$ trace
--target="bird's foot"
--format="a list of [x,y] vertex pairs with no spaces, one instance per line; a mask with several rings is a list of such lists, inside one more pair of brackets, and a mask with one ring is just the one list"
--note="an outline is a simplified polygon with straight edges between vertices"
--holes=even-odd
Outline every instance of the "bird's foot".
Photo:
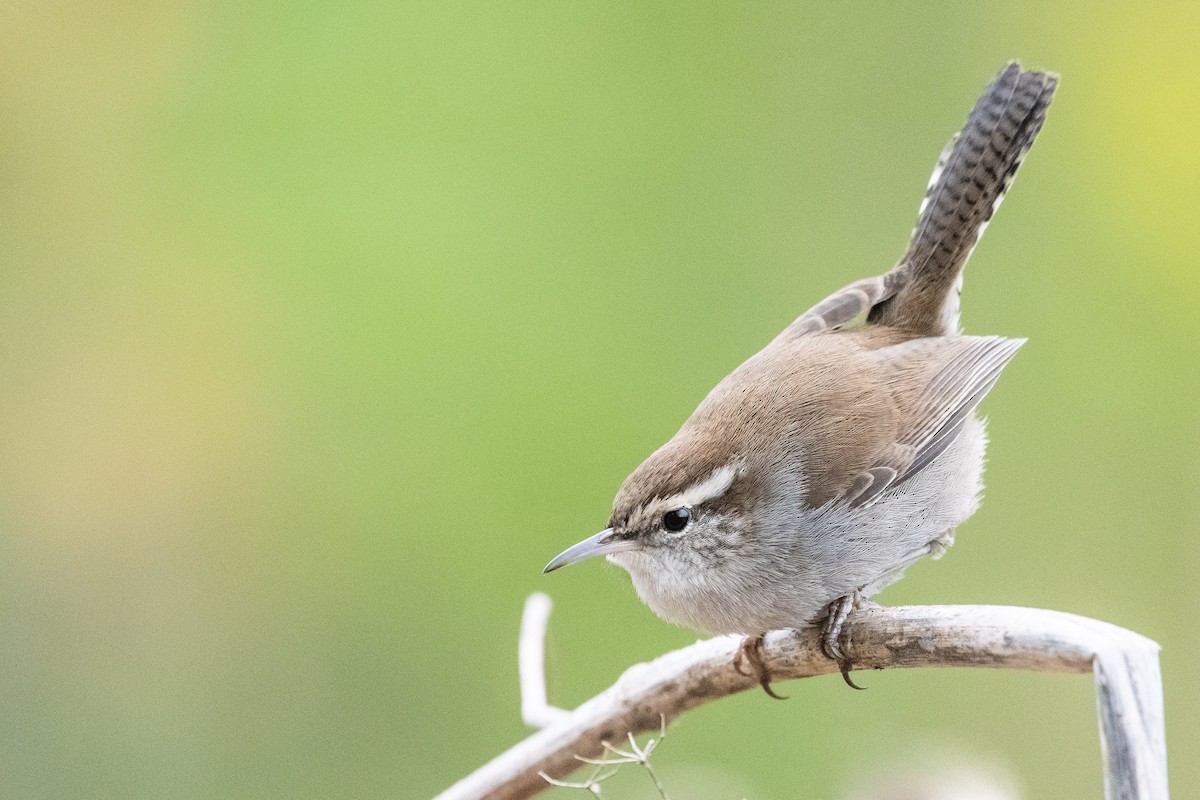
[[[768,669],[762,659],[761,650],[764,640],[764,635],[746,637],[735,653],[732,663],[733,668],[740,674],[756,678],[767,695],[775,699],[784,700],[787,696],[781,696],[774,692],[770,685],[771,677]],[[749,666],[750,671],[745,671],[741,668],[744,660]]]
[[825,656],[837,663],[843,678],[847,685],[860,691],[865,688],[857,685],[850,677],[849,673],[853,665],[846,655],[841,640],[845,623],[849,615],[862,600],[857,591],[839,598],[829,604],[821,632],[821,649]]

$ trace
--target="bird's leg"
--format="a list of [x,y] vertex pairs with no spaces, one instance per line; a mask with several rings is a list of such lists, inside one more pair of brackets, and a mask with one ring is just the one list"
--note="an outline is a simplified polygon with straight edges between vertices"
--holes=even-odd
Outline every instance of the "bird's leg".
[[[764,635],[747,636],[739,647],[734,656],[732,663],[733,668],[740,674],[757,678],[764,691],[772,698],[782,700],[787,698],[775,693],[770,685],[770,673],[762,660],[760,651],[764,641]],[[750,672],[743,671],[742,667],[743,659],[749,663]]]
[[953,544],[955,539],[955,529],[951,528],[928,544],[928,549],[929,557],[934,560],[940,559]]
[[837,662],[844,681],[852,688],[860,690],[864,688],[855,684],[849,675],[852,664],[846,655],[842,646],[841,638],[846,620],[861,599],[857,591],[839,598],[828,605],[821,633],[821,648],[826,657]]

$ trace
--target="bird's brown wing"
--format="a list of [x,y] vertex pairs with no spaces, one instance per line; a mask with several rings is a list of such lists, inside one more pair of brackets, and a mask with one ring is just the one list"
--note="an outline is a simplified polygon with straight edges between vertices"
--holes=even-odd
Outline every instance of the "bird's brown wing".
[[887,376],[880,388],[892,390],[895,411],[895,435],[892,441],[880,443],[872,464],[853,477],[837,499],[856,507],[869,503],[883,492],[900,485],[931,464],[953,441],[972,412],[996,382],[1001,372],[1025,340],[996,337],[934,337],[913,340],[873,351],[867,356],[879,362],[879,374]]

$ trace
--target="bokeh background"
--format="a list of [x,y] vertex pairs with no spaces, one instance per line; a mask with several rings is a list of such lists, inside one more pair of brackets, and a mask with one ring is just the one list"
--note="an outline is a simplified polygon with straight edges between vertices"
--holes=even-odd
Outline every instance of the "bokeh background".
[[[421,798],[435,793],[527,734],[519,719],[514,645],[523,598],[540,588],[557,601],[548,639],[551,701],[570,707],[610,684],[625,667],[695,639],[641,607],[620,570],[597,561],[543,578],[549,556],[602,526],[620,479],[669,435],[716,381],[829,290],[889,267],[904,247],[933,160],[993,73],[1012,57],[1065,76],[1042,137],[969,269],[963,303],[967,330],[1031,338],[985,404],[992,432],[987,501],[944,561],[922,564],[880,598],[885,603],[1004,603],[1064,609],[1132,628],[1161,642],[1175,796],[1200,794],[1199,474],[1200,194],[1200,7],[1196,4],[806,4],[178,2],[6,2],[0,19],[0,796],[14,798]],[[953,670],[864,675],[869,692],[849,692],[836,676],[786,686],[787,703],[749,692],[686,715],[655,758],[677,798],[838,798],[870,771],[939,760],[998,764],[1031,797],[1098,798],[1102,777],[1089,678]],[[611,797],[648,797],[645,777],[630,770],[606,790]]]

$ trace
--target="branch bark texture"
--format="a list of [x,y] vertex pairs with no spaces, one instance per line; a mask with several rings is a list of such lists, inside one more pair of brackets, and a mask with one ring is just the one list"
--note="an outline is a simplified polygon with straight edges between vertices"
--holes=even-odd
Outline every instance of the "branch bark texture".
[[[981,667],[1094,674],[1106,789],[1109,800],[1166,800],[1168,793],[1162,693],[1157,644],[1137,634],[1109,624],[1061,612],[1025,608],[984,606],[861,608],[848,619],[843,640],[856,670],[923,667]],[[630,667],[612,687],[544,727],[442,793],[436,800],[465,800],[477,798],[528,798],[549,786],[540,773],[563,779],[581,766],[577,756],[598,757],[604,752],[604,742],[619,743],[627,734],[654,730],[692,708],[731,694],[757,688],[757,681],[736,672],[730,664],[740,639],[719,636],[667,654],[651,662]],[[769,633],[761,651],[775,681],[834,673],[838,667],[820,652],[816,629]]]

